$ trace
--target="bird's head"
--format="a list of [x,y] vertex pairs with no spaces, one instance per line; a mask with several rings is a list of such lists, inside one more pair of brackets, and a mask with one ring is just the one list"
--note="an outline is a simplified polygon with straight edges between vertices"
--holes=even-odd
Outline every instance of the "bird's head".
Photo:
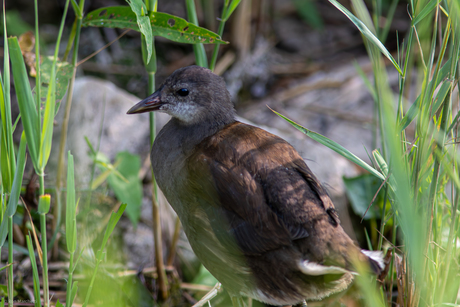
[[182,123],[186,125],[191,125],[200,122],[212,120],[217,121],[221,121],[234,118],[234,109],[224,81],[221,77],[214,74],[208,69],[197,66],[189,66],[177,70],[170,76],[165,81],[153,94],[133,106],[127,113],[132,114],[153,111],[158,111],[166,113],[177,119]]

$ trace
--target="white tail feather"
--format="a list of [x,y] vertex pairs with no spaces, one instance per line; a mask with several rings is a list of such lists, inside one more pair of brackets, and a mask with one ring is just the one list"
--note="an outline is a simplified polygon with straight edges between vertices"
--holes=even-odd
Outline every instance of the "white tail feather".
[[302,272],[307,275],[317,276],[331,274],[339,274],[350,273],[354,274],[355,273],[342,268],[334,266],[326,266],[313,262],[306,260],[302,261],[299,261],[299,265],[298,266],[301,272]]
[[386,267],[385,266],[383,258],[383,254],[381,251],[377,251],[361,250],[363,254],[364,254],[377,263],[381,270],[382,270]]

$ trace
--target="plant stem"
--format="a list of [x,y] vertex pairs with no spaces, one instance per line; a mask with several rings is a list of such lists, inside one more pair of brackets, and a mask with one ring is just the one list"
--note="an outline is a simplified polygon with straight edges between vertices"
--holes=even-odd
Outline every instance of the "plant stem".
[[45,307],[50,306],[49,303],[49,291],[48,278],[47,249],[46,224],[46,214],[40,214],[41,237],[42,238],[43,264],[42,268],[43,282],[44,304]]
[[170,249],[169,254],[167,261],[167,266],[172,266],[174,261],[175,253],[176,255],[177,243],[179,238],[181,226],[181,223],[179,217],[176,217],[175,227],[173,236]]
[[69,274],[67,283],[66,298],[66,306],[71,306],[71,301],[72,287],[73,269],[74,264],[73,263],[74,257],[74,253],[70,253],[69,268]]
[[8,269],[8,306],[13,306],[14,291],[13,276],[13,218],[12,216],[8,216],[8,264],[11,264],[10,265]]
[[[162,245],[162,240],[161,221],[158,202],[157,184],[152,169],[152,217],[154,241],[154,249],[156,263],[156,267],[158,274],[158,282],[162,299],[165,300],[169,297],[169,293],[166,274],[164,264]],[[152,45],[152,55],[149,63],[144,63],[148,76],[148,94],[153,93],[155,89],[155,77],[157,68],[156,61],[155,45],[153,40]],[[149,115],[150,141],[150,145],[152,146],[156,136],[155,115],[152,111]],[[146,2],[150,12],[151,11],[156,11],[157,7],[157,1],[151,0]],[[143,58],[145,59],[146,48],[145,37],[142,35],[142,48]]]
[[380,226],[380,233],[379,237],[377,250],[381,250],[382,248],[383,243],[384,231],[386,223],[386,208],[388,192],[388,185],[386,185],[385,188],[384,192],[383,205],[381,217],[382,218]]
[[92,276],[89,287],[88,288],[87,294],[84,302],[83,307],[86,307],[89,301],[90,296],[93,288],[93,286],[98,269],[99,266],[102,261],[102,259],[98,259],[103,257],[99,257],[99,254],[103,255],[102,251],[101,253],[98,252],[98,257],[97,257],[95,270]]
[[[203,43],[198,43],[193,45],[194,52],[195,54],[196,64],[199,66],[204,67],[208,67],[208,64],[206,54]],[[197,26],[199,25],[194,0],[186,0],[187,16],[188,20],[192,23]]]
[[[220,44],[216,44],[214,47],[212,56],[209,68],[210,68],[210,70],[214,71],[219,51]],[[225,25],[225,21],[222,19],[221,19],[218,30],[218,34],[222,39],[223,32]],[[222,12],[222,16],[223,18],[226,14],[227,8],[228,8],[228,4],[227,1],[224,5],[224,7]]]
[[[161,293],[162,299],[165,300],[168,298],[169,294],[165,269],[163,256],[162,243],[163,242],[162,237],[161,222],[159,206],[158,199],[158,195],[157,186],[154,174],[152,170],[152,216],[153,226],[154,242],[155,254],[156,266],[158,274],[158,281]],[[151,144],[152,146],[156,135],[154,112],[149,113],[150,123],[150,134]],[[154,91],[155,83],[155,73],[149,72],[149,93]],[[152,57],[151,61],[156,61],[156,58]]]
[[58,241],[56,239],[59,226],[61,222],[62,208],[60,196],[61,192],[61,183],[65,167],[64,166],[65,147],[67,138],[68,125],[69,121],[71,108],[73,91],[76,73],[76,65],[78,57],[78,49],[83,13],[83,9],[85,0],[80,0],[80,15],[76,16],[76,21],[74,45],[72,59],[73,70],[67,93],[65,109],[61,130],[59,146],[58,161],[56,181],[56,197],[57,201],[53,211],[54,218],[52,226],[53,235],[50,241],[50,245],[54,245],[53,249],[57,250]]

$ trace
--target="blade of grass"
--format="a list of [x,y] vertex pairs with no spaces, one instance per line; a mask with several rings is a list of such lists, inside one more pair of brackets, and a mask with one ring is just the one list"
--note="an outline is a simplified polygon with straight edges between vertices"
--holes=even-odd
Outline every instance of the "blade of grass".
[[26,139],[24,133],[23,133],[21,138],[20,145],[17,158],[17,164],[13,182],[12,190],[8,200],[7,210],[6,211],[7,215],[11,217],[15,214],[20,195],[23,178],[24,171],[26,160]]
[[[242,0],[227,0],[224,2],[224,6],[223,8],[218,30],[217,34],[222,38],[223,32],[225,25],[226,22],[237,7],[241,1]],[[210,68],[210,70],[214,71],[220,46],[220,44],[216,44],[214,47],[212,56],[209,68]]]
[[104,250],[108,240],[118,222],[127,206],[126,204],[122,204],[117,212],[112,212],[105,232],[101,246],[97,253],[96,258],[96,266],[93,273],[87,293],[82,307],[87,307],[94,283],[95,277],[96,277],[99,266],[103,259],[106,253]]
[[73,157],[68,150],[68,158],[67,181],[67,190],[66,213],[66,237],[67,249],[70,254],[74,253],[76,249],[76,211],[75,190],[74,167],[74,162]]
[[347,159],[368,171],[375,176],[383,181],[386,177],[373,168],[368,164],[337,143],[325,137],[302,126],[298,124],[281,114],[273,110],[269,107],[270,110],[285,120],[292,125],[297,129],[316,141],[331,149]]
[[42,173],[48,161],[51,150],[52,143],[52,139],[54,124],[55,109],[56,103],[55,95],[56,77],[56,66],[58,58],[58,54],[62,35],[64,28],[66,18],[70,0],[67,0],[65,6],[56,43],[53,62],[51,70],[50,79],[44,114],[42,131],[40,141],[39,164],[40,173]]
[[355,16],[336,0],[329,0],[329,2],[342,12],[347,17],[351,20],[362,34],[373,44],[379,49],[381,53],[387,57],[400,74],[403,74],[397,62],[380,41],[368,28],[364,23]]
[[30,238],[30,234],[26,235],[27,249],[28,247],[29,254],[33,275],[34,298],[34,306],[37,307],[41,307],[40,286],[40,282],[38,272],[35,255],[32,242]]
[[0,103],[1,125],[0,161],[2,185],[6,193],[10,193],[12,186],[16,163],[14,154],[13,133],[14,130],[12,125],[10,93],[10,78],[9,55],[6,24],[5,3],[3,3],[3,20],[4,42],[4,79],[6,83],[4,83],[0,75]]
[[37,173],[40,174],[39,168],[38,157],[40,134],[37,128],[40,125],[39,118],[30,86],[24,61],[18,41],[16,37],[9,37],[8,42],[11,59],[13,76],[22,122],[27,140],[28,147],[32,162]]
[[442,0],[432,0],[428,2],[421,11],[417,14],[416,18],[413,19],[411,25],[414,26],[416,25],[428,15]]
[[76,248],[77,235],[76,222],[76,213],[75,190],[74,168],[74,164],[73,157],[68,150],[68,155],[67,162],[68,160],[67,179],[67,190],[66,213],[66,237],[67,249],[70,255],[69,268],[69,276],[67,282],[66,302],[66,306],[71,306],[76,293],[73,293],[74,287],[72,282],[73,278],[74,255]]
[[8,219],[8,262],[9,266],[8,271],[8,284],[7,288],[8,294],[8,306],[15,306],[13,305],[14,299],[14,293],[13,272],[13,218],[12,216],[8,216],[7,221]]
[[[195,54],[196,64],[199,66],[208,68],[208,63],[204,46],[202,43],[198,43],[193,45],[194,52]],[[197,26],[199,25],[195,6],[194,0],[186,0],[187,16],[189,21],[193,24]]]

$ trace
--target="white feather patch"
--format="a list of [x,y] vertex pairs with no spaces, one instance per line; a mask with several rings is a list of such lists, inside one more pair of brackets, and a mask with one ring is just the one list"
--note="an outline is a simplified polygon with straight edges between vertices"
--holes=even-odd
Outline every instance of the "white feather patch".
[[356,274],[356,273],[348,271],[348,270],[338,267],[334,266],[326,266],[313,262],[306,260],[302,261],[299,261],[298,268],[299,266],[300,271],[307,275],[317,276],[331,274],[340,274],[349,273]]
[[381,251],[377,251],[361,250],[361,252],[377,263],[382,271],[385,267],[385,265],[383,259],[383,254]]

